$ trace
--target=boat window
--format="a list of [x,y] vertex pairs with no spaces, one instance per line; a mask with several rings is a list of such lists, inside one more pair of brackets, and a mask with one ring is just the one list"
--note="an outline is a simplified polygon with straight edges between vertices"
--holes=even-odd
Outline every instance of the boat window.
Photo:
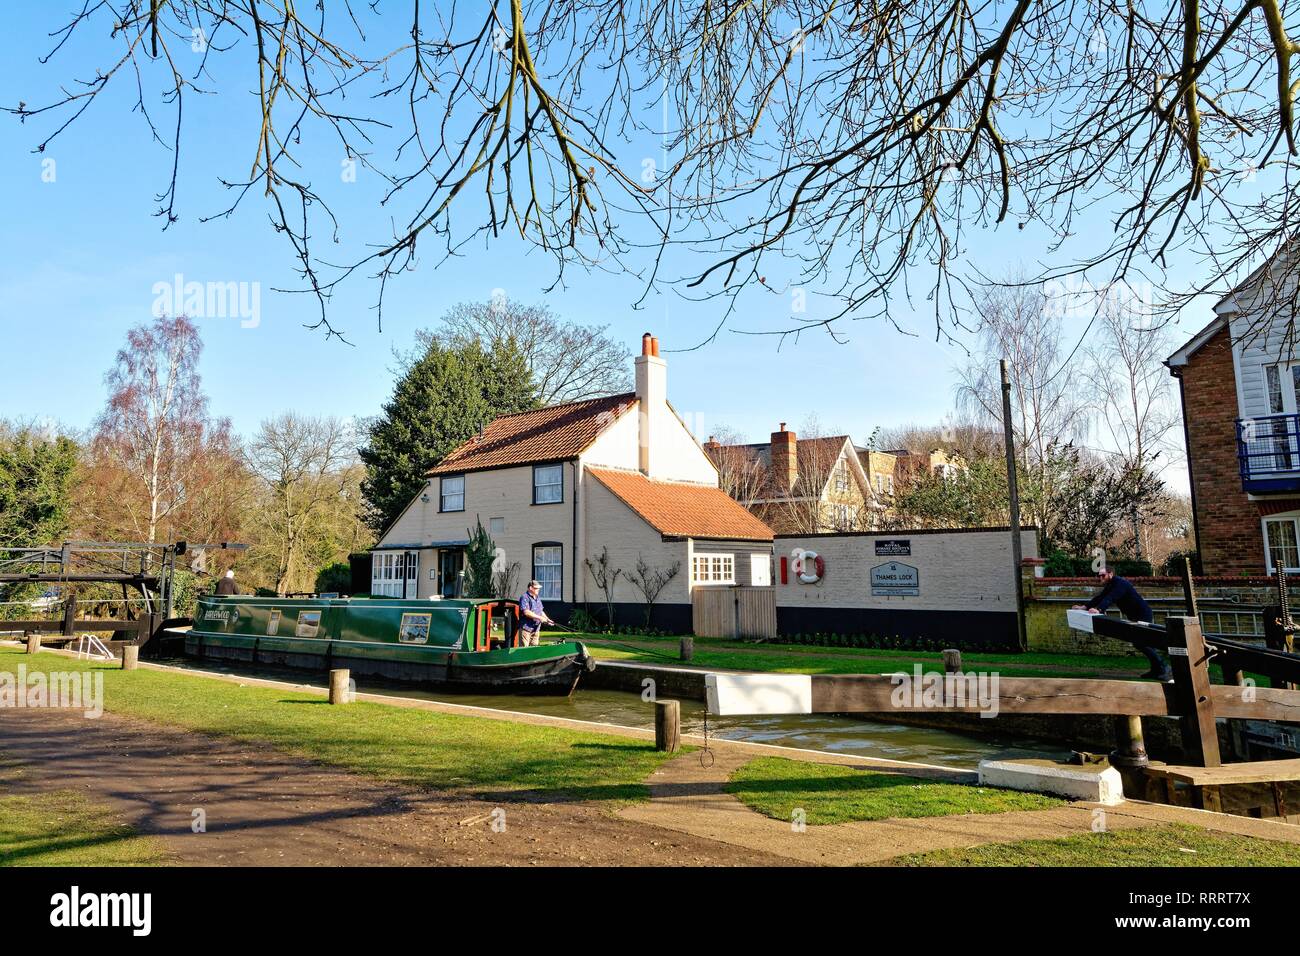
[[311,638],[317,636],[321,615],[320,611],[304,611],[299,613],[295,633],[296,637],[304,637]]
[[440,490],[440,512],[456,512],[464,510],[465,476],[446,477],[441,479]]
[[274,636],[278,634],[278,629],[281,618],[281,612],[278,608],[270,611],[266,632],[267,636]]
[[540,598],[543,600],[562,601],[562,549],[560,545],[547,544],[545,545],[535,545],[533,549],[533,576],[541,585]]
[[533,504],[559,503],[563,501],[563,469],[561,465],[551,465],[543,466],[534,466],[533,477]]
[[403,613],[398,636],[399,643],[416,644],[427,644],[431,623],[431,613]]

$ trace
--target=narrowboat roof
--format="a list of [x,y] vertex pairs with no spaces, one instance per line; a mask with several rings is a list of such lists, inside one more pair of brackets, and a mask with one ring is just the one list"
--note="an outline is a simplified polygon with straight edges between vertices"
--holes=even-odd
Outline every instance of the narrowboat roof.
[[360,604],[389,604],[425,608],[445,607],[450,608],[475,607],[487,604],[515,603],[513,598],[460,598],[454,599],[442,598],[432,599],[404,598],[380,596],[366,596],[295,598],[249,595],[202,595],[200,600],[236,603],[257,603],[282,605],[307,604],[329,604],[354,602]]

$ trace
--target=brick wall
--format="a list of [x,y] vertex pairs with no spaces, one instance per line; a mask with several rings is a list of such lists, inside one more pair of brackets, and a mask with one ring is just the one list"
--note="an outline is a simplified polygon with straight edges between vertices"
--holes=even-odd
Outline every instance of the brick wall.
[[1225,327],[1192,356],[1182,372],[1182,387],[1192,485],[1197,509],[1198,544],[1204,573],[1212,575],[1266,573],[1259,507],[1242,491],[1237,452],[1235,423],[1238,407],[1229,331]]

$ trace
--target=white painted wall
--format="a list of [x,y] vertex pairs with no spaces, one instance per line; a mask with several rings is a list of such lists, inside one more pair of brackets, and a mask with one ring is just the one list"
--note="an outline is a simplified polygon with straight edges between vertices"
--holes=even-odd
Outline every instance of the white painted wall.
[[[519,562],[518,578],[521,588],[532,574],[532,545],[542,541],[558,541],[564,546],[564,600],[571,600],[573,520],[574,463],[564,463],[564,500],[558,504],[532,505],[532,465],[465,474],[465,511],[439,513],[439,477],[434,477],[427,488],[428,502],[419,501],[419,495],[382,538],[380,545],[427,545],[434,542],[466,539],[477,518],[490,530],[490,518],[504,518],[504,532],[492,535],[496,544],[504,550],[507,563]],[[436,554],[426,550],[421,552],[420,597],[427,597],[438,585],[427,577],[429,568],[436,567]]]
[[691,433],[669,404],[663,403],[654,413],[654,433],[657,437],[656,455],[652,461],[652,469],[648,476],[653,479],[694,482],[717,488],[719,481],[717,469]]
[[[928,533],[903,532],[875,535],[836,535],[777,538],[774,544],[777,571],[774,577],[777,607],[836,607],[935,610],[1014,611],[1016,577],[1012,564],[1010,533],[1003,531],[965,531]],[[872,596],[871,568],[894,561],[919,569],[919,596]],[[780,558],[788,558],[795,547],[817,552],[826,562],[825,576],[818,584],[805,585],[791,572],[787,584],[780,583]],[[910,556],[880,556],[875,553],[876,540],[906,540],[911,542]],[[1038,557],[1036,533],[1022,530],[1022,555],[1027,558]]]
[[[687,541],[664,541],[662,535],[595,479],[590,477],[584,482],[582,504],[586,534],[583,555],[595,561],[604,546],[608,547],[612,566],[624,570],[615,587],[615,601],[641,603],[645,598],[626,578],[627,572],[634,570],[641,555],[651,567],[663,568],[679,560],[682,568],[658,598],[660,604],[688,602],[689,562]],[[585,565],[580,570],[579,600],[587,600],[597,604],[604,598]]]
[[639,431],[638,412],[635,406],[613,421],[581,455],[581,460],[586,466],[605,467],[627,470],[638,470],[638,437]]
[[1279,255],[1250,285],[1235,293],[1216,307],[1216,311],[1228,319],[1236,372],[1238,399],[1238,417],[1247,418],[1272,414],[1269,405],[1264,367],[1272,364],[1300,360],[1300,356],[1293,353],[1294,344],[1287,341],[1285,320],[1279,320],[1266,324],[1262,320],[1267,304],[1280,296],[1284,302],[1295,295],[1297,276],[1291,265],[1291,255]]

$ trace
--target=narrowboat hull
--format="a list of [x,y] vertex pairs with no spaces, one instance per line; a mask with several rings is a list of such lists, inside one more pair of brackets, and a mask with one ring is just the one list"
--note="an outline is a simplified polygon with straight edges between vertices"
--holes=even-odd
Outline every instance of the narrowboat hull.
[[375,677],[460,692],[568,695],[575,690],[582,675],[596,666],[583,643],[572,641],[521,647],[509,636],[497,637],[493,630],[493,611],[514,609],[505,602],[444,601],[438,602],[391,599],[285,599],[232,597],[200,599],[193,627],[185,636],[185,654],[190,657],[321,671],[344,667],[358,677]]

